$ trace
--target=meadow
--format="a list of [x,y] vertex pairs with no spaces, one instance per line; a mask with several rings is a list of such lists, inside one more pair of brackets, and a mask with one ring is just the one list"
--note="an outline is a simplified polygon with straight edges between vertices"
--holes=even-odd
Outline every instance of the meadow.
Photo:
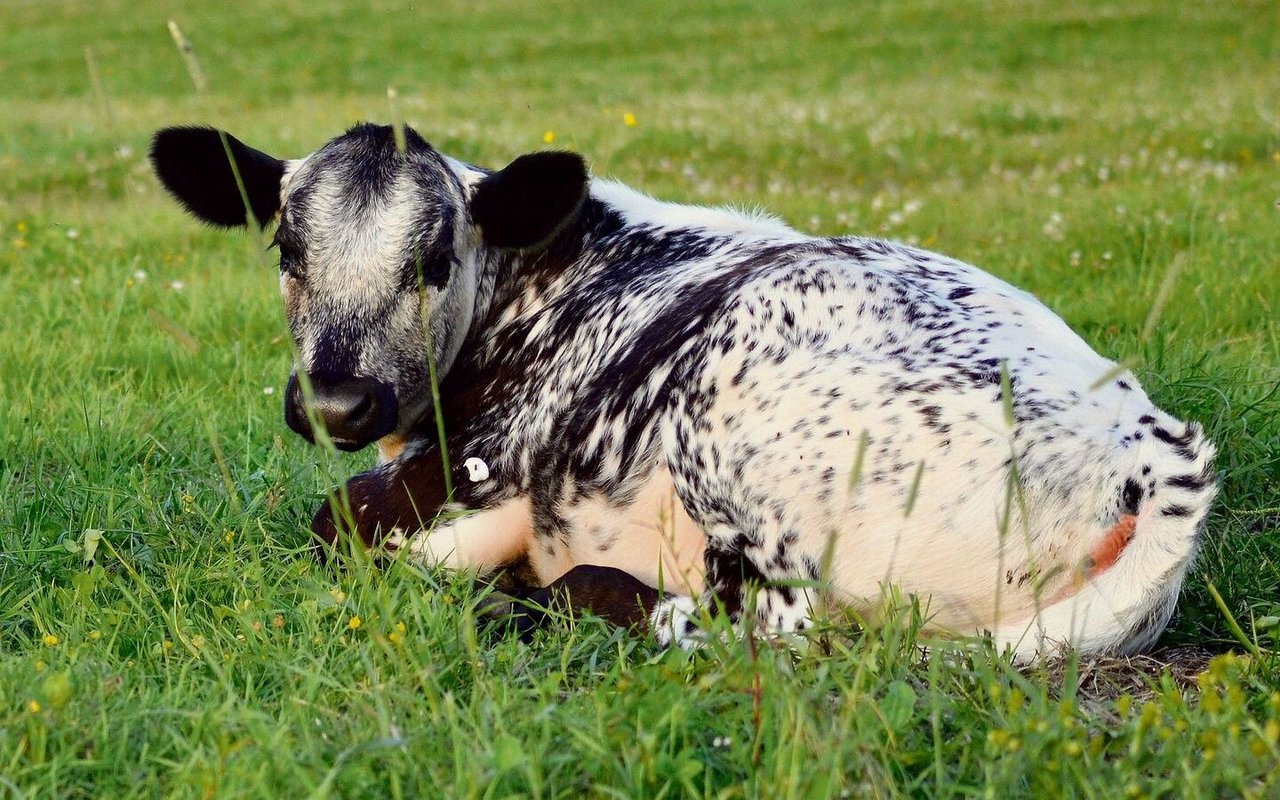
[[[512,0],[418,3],[0,0],[0,762],[0,797],[1173,797],[1280,797],[1280,150],[1280,5],[1273,2],[798,2],[519,3]],[[883,235],[963,258],[1035,293],[1105,355],[1131,362],[1155,402],[1183,418],[1201,420],[1218,445],[1222,492],[1176,617],[1154,654],[1130,659],[1077,659],[1020,671],[983,647],[920,659],[922,609],[909,603],[867,632],[836,626],[799,651],[734,641],[690,656],[589,618],[568,620],[530,645],[477,631],[470,582],[405,563],[331,570],[310,558],[307,524],[327,488],[373,463],[373,453],[339,456],[308,446],[284,427],[280,404],[291,358],[273,263],[258,238],[200,228],[163,195],[145,162],[150,133],[166,124],[214,123],[279,156],[304,155],[355,122],[401,116],[446,154],[491,167],[548,145],[582,151],[596,171],[670,200],[765,207],[807,233]],[[196,73],[170,37],[171,19],[192,43]]]

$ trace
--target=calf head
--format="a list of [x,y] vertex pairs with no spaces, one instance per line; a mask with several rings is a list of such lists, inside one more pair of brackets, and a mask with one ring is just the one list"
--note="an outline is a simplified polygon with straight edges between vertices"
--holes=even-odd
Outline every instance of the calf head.
[[404,435],[430,408],[429,355],[443,376],[455,362],[476,316],[484,263],[493,250],[537,248],[555,236],[576,215],[585,196],[588,178],[584,161],[574,153],[542,152],[521,156],[500,172],[488,172],[445,157],[409,128],[400,147],[390,126],[358,125],[302,159],[285,161],[248,147],[228,134],[209,128],[167,128],[155,134],[150,160],[163,184],[194,216],[219,227],[277,224],[272,246],[278,250],[281,291],[298,358],[285,397],[285,419],[292,429],[314,442],[314,422],[320,421],[337,447],[353,451],[390,434]]

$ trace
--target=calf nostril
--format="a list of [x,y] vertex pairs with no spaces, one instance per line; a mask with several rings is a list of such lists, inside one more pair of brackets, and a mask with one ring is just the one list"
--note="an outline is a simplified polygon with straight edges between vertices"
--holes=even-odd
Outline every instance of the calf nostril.
[[348,413],[348,420],[353,423],[358,423],[362,421],[374,411],[374,396],[370,392],[361,396]]

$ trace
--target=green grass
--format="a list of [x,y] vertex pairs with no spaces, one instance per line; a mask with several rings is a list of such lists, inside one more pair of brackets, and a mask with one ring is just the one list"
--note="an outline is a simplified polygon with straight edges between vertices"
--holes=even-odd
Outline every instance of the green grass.
[[[747,3],[416,3],[193,4],[6,2],[0,49],[0,730],[0,796],[783,797],[1280,796],[1280,669],[1274,656],[1280,603],[1280,5],[1256,3]],[[279,406],[291,355],[271,269],[251,239],[201,229],[164,198],[144,163],[149,132],[168,123],[213,122],[278,155],[301,155],[360,119],[388,120],[387,86],[396,86],[407,121],[449,154],[494,166],[553,139],[588,156],[595,169],[672,200],[766,206],[803,230],[906,239],[976,263],[1040,296],[1107,356],[1135,358],[1146,389],[1163,408],[1204,422],[1219,446],[1224,485],[1203,554],[1164,643],[1168,663],[1093,661],[1019,673],[985,651],[917,659],[912,615],[862,635],[836,635],[800,654],[736,644],[689,657],[583,619],[530,646],[478,637],[466,582],[408,566],[332,573],[310,561],[305,527],[325,488],[370,464],[371,454],[332,460],[286,431]],[[179,21],[211,81],[198,97],[164,24]],[[1198,678],[1204,652],[1244,651],[1207,588],[1210,580],[1260,656],[1221,656]],[[1140,335],[1170,263],[1182,253],[1183,269],[1152,336]],[[84,48],[90,48],[104,94],[91,86]]]

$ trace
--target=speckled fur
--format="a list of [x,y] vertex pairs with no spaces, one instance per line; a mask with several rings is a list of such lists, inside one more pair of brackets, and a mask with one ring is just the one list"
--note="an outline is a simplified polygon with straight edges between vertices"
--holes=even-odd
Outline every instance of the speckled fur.
[[[419,543],[445,504],[434,427],[422,387],[426,347],[400,310],[396,329],[376,311],[429,303],[452,462],[481,458],[491,477],[476,484],[456,465],[450,509],[480,511],[527,506],[529,515],[511,528],[542,581],[551,581],[585,552],[604,558],[620,539],[662,538],[663,524],[637,525],[636,499],[666,485],[702,555],[671,562],[663,589],[704,587],[699,596],[671,595],[652,610],[650,622],[661,640],[690,646],[699,642],[698,607],[738,618],[752,608],[766,631],[802,630],[827,603],[873,613],[887,584],[924,598],[934,628],[964,633],[987,632],[1022,660],[1068,644],[1087,651],[1127,651],[1150,645],[1168,620],[1216,490],[1210,445],[1197,427],[1155,409],[1132,374],[1097,354],[1037,299],[972,266],[920,249],[873,239],[807,237],[768,217],[662,203],[611,182],[594,179],[582,208],[545,247],[524,251],[494,250],[468,218],[467,194],[487,172],[439,156],[413,135],[414,158],[392,163],[384,153],[389,130],[364,127],[326,146],[324,160],[292,162],[284,189],[284,227],[313,262],[339,250],[344,258],[311,266],[305,302],[296,287],[285,287],[291,321],[308,369],[373,369],[395,385],[405,411],[403,453],[352,481],[356,522],[367,540],[408,548],[428,561],[469,566]],[[1123,514],[1137,515],[1135,535],[1113,568],[1091,573],[1088,555]],[[421,291],[400,277],[410,243],[448,264],[442,281]],[[327,365],[313,333],[328,324],[353,333],[325,340]],[[345,220],[345,196],[359,196],[371,211]],[[371,192],[358,181],[369,174],[396,191]],[[325,319],[298,319],[305,306],[324,309]],[[689,581],[671,581],[670,569],[697,571]]]

